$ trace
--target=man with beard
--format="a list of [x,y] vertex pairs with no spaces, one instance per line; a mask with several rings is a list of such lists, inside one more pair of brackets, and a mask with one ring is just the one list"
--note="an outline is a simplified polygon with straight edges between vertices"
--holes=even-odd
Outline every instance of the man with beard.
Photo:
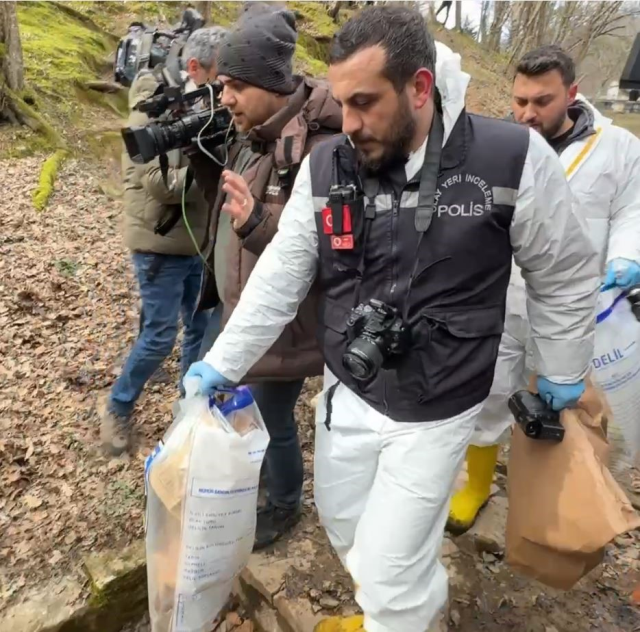
[[[333,95],[343,106],[343,135],[319,144],[304,161],[274,238],[263,253],[226,328],[204,360],[191,367],[203,393],[240,380],[289,323],[312,286],[319,296],[319,338],[326,363],[324,389],[316,411],[315,498],[322,525],[356,584],[356,597],[365,617],[331,618],[319,624],[318,630],[385,632],[434,630],[447,598],[447,575],[438,559],[452,486],[464,458],[482,402],[489,393],[504,317],[504,305],[513,256],[528,284],[540,391],[561,407],[572,404],[580,395],[593,350],[594,312],[598,286],[596,253],[571,209],[571,195],[556,156],[539,135],[515,124],[467,114],[463,104],[469,76],[461,72],[459,56],[438,59],[438,91],[434,85],[436,49],[419,11],[400,5],[379,5],[363,9],[343,26],[332,43],[329,74]],[[238,193],[233,201],[240,207],[245,202]]]
[[[544,46],[526,54],[518,64],[513,85],[512,106],[515,121],[539,131],[559,156],[575,200],[574,209],[585,226],[598,253],[600,271],[604,278],[604,287],[626,289],[640,282],[640,141],[628,131],[614,125],[578,94],[573,60],[559,46]],[[527,320],[525,285],[521,276],[514,273],[510,284],[505,333],[502,338],[492,391],[478,418],[476,432],[467,456],[468,482],[453,498],[450,511],[449,528],[460,533],[471,527],[480,509],[488,500],[501,438],[513,422],[506,401],[514,391],[527,386],[527,376],[533,370],[531,359],[530,326]]]

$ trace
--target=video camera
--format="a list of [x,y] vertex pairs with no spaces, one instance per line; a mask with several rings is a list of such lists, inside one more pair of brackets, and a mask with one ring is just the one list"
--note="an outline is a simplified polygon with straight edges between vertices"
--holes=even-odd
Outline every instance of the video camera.
[[204,26],[205,22],[202,16],[192,7],[183,12],[181,23],[168,30],[164,30],[146,26],[143,22],[132,22],[129,26],[126,36],[120,39],[116,51],[114,66],[114,80],[124,86],[129,87],[140,70],[145,69],[153,69],[160,64],[169,64],[172,76],[179,77],[179,53],[192,32]]
[[508,401],[508,406],[516,421],[520,425],[526,436],[532,439],[559,442],[563,440],[565,431],[560,420],[560,413],[550,408],[539,395],[525,390],[521,390],[513,394]]
[[[155,120],[146,125],[123,128],[121,132],[127,152],[134,163],[141,164],[148,163],[156,157],[175,149],[182,149],[188,147],[197,139],[211,147],[223,144],[231,132],[232,117],[227,109],[219,106],[219,98],[222,88],[221,84],[215,83],[185,94],[180,87],[164,87],[162,93],[154,96],[137,104],[134,109],[145,113]],[[213,101],[208,108],[199,112],[193,111],[193,105],[199,100],[212,96]]]

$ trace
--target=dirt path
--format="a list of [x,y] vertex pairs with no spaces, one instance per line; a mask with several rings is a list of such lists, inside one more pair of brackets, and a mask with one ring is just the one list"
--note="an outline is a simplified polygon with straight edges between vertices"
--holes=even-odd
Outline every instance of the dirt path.
[[[170,408],[176,397],[175,384],[148,387],[134,415],[139,435],[139,449],[131,458],[107,460],[98,452],[96,402],[114,380],[117,366],[137,333],[137,301],[127,253],[121,245],[118,226],[121,204],[106,197],[99,186],[107,171],[75,160],[65,164],[49,208],[39,216],[32,209],[29,197],[38,173],[39,159],[0,163],[3,229],[0,233],[0,543],[0,601],[6,605],[18,599],[26,586],[67,573],[81,575],[80,562],[84,553],[123,545],[143,536],[143,459],[170,422]],[[560,593],[512,575],[499,555],[477,554],[469,537],[448,543],[445,551],[452,579],[452,630],[540,632],[628,632],[640,629],[640,613],[628,597],[639,578],[639,545],[637,533],[611,546],[604,565],[571,593]],[[294,534],[270,553],[275,559],[285,554],[293,543],[309,563],[306,571],[291,569],[285,576],[283,589],[288,598],[308,600],[318,613],[355,610],[349,579],[333,555],[315,515],[312,499],[313,414],[308,402],[319,386],[317,381],[309,384],[298,410],[307,477],[305,484],[305,518]],[[177,384],[178,368],[175,354],[166,365]]]

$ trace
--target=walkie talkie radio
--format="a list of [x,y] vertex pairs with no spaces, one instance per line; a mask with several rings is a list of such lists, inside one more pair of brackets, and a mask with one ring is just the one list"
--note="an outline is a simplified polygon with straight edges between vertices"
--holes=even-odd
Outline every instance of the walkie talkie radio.
[[565,431],[560,421],[560,413],[552,409],[537,395],[526,390],[522,390],[517,392],[509,398],[508,403],[509,409],[527,437],[537,440],[543,440],[555,442],[563,441]]

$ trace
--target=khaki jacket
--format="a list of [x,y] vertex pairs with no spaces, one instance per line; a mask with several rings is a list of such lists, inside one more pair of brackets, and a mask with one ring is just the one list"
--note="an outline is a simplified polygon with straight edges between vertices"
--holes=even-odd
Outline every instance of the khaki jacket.
[[[181,207],[183,185],[187,176],[188,160],[181,151],[175,150],[167,154],[169,166],[166,185],[163,179],[158,158],[144,165],[139,165],[132,162],[125,150],[122,155],[122,167],[124,186],[123,240],[126,246],[133,251],[173,255],[196,255],[197,251],[184,222]],[[186,211],[187,221],[198,245],[202,251],[207,239],[208,209],[203,195],[193,181],[186,194]],[[132,109],[135,104],[151,96],[159,84],[153,75],[145,74],[137,77],[130,89],[129,98],[130,115],[126,126],[143,126],[149,123],[147,115]],[[164,237],[154,232],[157,222],[167,219],[178,208],[181,216],[175,225]]]

